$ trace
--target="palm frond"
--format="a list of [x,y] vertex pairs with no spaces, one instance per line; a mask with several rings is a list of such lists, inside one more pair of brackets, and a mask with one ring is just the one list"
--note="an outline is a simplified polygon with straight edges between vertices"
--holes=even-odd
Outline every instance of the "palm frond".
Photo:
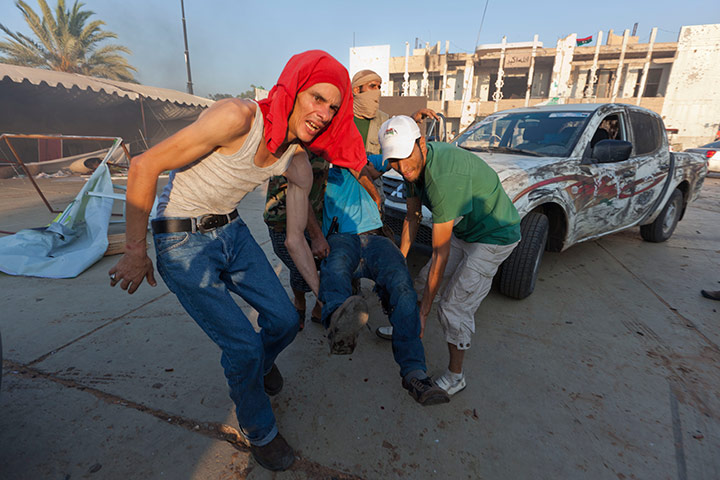
[[95,13],[89,10],[83,10],[85,3],[75,0],[71,7],[67,8],[65,0],[57,0],[54,12],[49,6],[47,0],[37,0],[39,13],[35,11],[23,0],[16,0],[15,4],[33,34],[29,36],[19,32],[12,32],[0,22],[0,28],[7,36],[5,41],[0,41],[0,61],[11,64],[45,68],[69,72],[73,72],[125,81],[135,81],[133,73],[137,71],[123,55],[132,53],[128,48],[117,44],[104,44],[106,40],[118,38],[116,33],[102,29],[106,24],[101,20],[89,20]]

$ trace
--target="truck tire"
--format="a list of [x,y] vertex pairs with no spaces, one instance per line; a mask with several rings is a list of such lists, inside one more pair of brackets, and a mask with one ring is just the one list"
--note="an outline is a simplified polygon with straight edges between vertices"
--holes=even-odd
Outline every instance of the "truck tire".
[[521,226],[522,239],[512,253],[503,263],[500,270],[499,288],[501,293],[511,298],[522,299],[530,295],[534,290],[541,260],[547,243],[549,224],[547,216],[541,213],[531,212],[522,219]]
[[650,224],[641,226],[640,231],[642,238],[647,241],[656,243],[663,242],[670,238],[676,227],[682,213],[683,205],[683,194],[679,189],[675,189],[661,212],[655,220]]

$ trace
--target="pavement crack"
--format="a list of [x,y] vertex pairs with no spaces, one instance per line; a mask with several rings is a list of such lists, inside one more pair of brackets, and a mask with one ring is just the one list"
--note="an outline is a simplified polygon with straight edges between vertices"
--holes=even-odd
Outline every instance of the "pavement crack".
[[166,292],[151,300],[117,317],[112,319],[105,323],[87,332],[82,335],[71,340],[65,344],[27,363],[26,366],[32,366],[43,361],[49,357],[57,353],[83,339],[88,337],[114,323],[139,310],[147,306],[170,294],[170,292]]
[[[240,451],[251,454],[249,446],[244,438],[236,428],[219,422],[203,422],[182,416],[173,414],[132,401],[124,398],[83,384],[74,380],[61,378],[45,372],[31,366],[5,359],[2,366],[8,374],[31,380],[40,379],[50,381],[69,388],[88,393],[107,403],[135,410],[142,413],[150,415],[166,423],[183,428],[193,433],[201,434],[209,438],[227,442]],[[364,478],[347,473],[298,456],[296,455],[296,460],[289,470],[302,473],[309,479],[362,480]]]

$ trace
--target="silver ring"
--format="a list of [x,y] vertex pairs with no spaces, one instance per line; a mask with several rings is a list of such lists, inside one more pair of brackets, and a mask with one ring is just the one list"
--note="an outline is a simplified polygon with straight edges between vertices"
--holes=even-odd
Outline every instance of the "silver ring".
[[110,278],[113,282],[116,278],[116,274],[114,273],[110,275]]

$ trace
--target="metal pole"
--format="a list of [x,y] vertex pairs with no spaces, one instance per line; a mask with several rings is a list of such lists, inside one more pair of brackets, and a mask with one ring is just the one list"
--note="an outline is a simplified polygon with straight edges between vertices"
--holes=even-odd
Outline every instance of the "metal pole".
[[187,84],[187,90],[189,94],[193,94],[193,85],[191,75],[187,35],[185,16],[184,7],[184,0],[181,0],[182,20],[184,40],[185,50],[185,60],[186,64],[188,81]]

